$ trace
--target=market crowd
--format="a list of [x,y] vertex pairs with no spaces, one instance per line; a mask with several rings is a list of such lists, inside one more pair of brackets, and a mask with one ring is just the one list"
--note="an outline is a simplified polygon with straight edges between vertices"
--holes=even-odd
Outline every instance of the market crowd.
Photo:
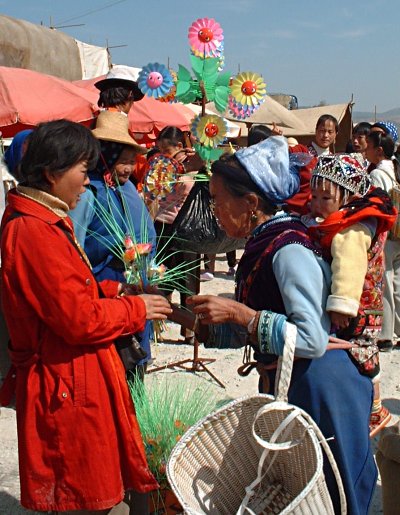
[[[65,119],[50,122],[16,135],[4,159],[17,185],[8,192],[1,227],[1,289],[2,309],[10,336],[9,351],[12,366],[1,387],[1,404],[6,405],[15,397],[17,415],[22,506],[37,511],[60,513],[147,513],[147,494],[158,486],[149,468],[126,377],[143,381],[150,358],[155,325],[167,319],[180,322],[187,342],[196,338],[214,347],[244,346],[254,353],[248,364],[260,374],[259,392],[274,393],[277,357],[281,356],[288,334],[295,334],[296,352],[289,401],[308,412],[331,441],[331,447],[341,473],[349,514],[367,514],[378,475],[369,440],[391,421],[391,415],[380,399],[380,376],[379,352],[391,351],[400,339],[400,226],[397,222],[397,202],[400,198],[400,152],[396,152],[397,130],[391,122],[360,123],[354,127],[346,153],[334,152],[339,123],[329,113],[320,117],[308,146],[284,137],[278,127],[254,126],[249,130],[247,147],[223,155],[208,169],[192,149],[190,137],[175,127],[167,127],[158,134],[154,148],[149,151],[134,140],[128,130],[127,112],[144,96],[123,66],[98,83],[101,111],[93,131]],[[196,201],[197,185],[209,174],[206,185],[208,217],[244,252],[238,264],[234,248],[229,247],[227,273],[235,277],[235,300],[200,294],[200,281],[213,279],[213,252],[198,250],[195,257],[176,236],[190,203]],[[181,269],[193,258],[198,265],[192,273],[178,274],[173,282],[154,288],[143,279],[140,290],[136,284],[128,284],[120,238],[122,234],[141,244],[146,240],[148,254],[168,270]],[[327,467],[325,474],[335,510],[340,510],[335,480]],[[170,304],[172,290],[180,291],[182,310]],[[159,171],[174,178],[166,185],[154,183]],[[202,253],[207,267],[199,273]],[[125,242],[125,252],[135,246]]]

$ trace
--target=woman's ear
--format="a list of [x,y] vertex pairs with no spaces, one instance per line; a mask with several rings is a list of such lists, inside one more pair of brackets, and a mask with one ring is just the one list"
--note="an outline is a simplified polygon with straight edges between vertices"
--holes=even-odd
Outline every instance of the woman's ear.
[[45,177],[47,182],[51,185],[54,185],[56,181],[53,173],[46,169],[44,171],[44,177]]
[[245,197],[250,209],[250,211],[254,211],[258,210],[259,206],[259,197],[254,193],[249,193],[245,195]]

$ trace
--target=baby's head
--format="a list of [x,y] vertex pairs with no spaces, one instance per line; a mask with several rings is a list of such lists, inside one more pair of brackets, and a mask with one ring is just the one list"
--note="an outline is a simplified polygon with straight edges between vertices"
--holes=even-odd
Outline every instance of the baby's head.
[[316,219],[320,218],[325,219],[331,214],[339,210],[342,206],[346,204],[355,196],[363,197],[369,190],[371,184],[365,169],[359,161],[347,154],[337,155],[321,156],[318,160],[317,164],[312,174],[311,183],[312,198],[311,201],[311,215]]

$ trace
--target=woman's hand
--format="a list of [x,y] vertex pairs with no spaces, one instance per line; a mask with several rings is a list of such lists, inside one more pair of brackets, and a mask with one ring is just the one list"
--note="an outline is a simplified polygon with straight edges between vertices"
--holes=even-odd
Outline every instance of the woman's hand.
[[271,129],[273,137],[274,136],[281,136],[283,135],[283,131],[277,126],[275,122],[273,122],[273,125]]
[[172,312],[171,306],[168,300],[164,297],[160,295],[142,294],[138,296],[144,301],[146,308],[146,320],[162,320],[167,319]]
[[349,325],[351,318],[351,317],[342,313],[335,312],[331,311],[333,312],[329,312],[330,318],[333,326],[335,326],[341,329],[347,328]]
[[[129,295],[138,295],[143,293],[143,288],[133,284],[124,283],[120,283],[118,289],[118,296]],[[148,294],[153,294],[165,296],[160,290],[157,285],[151,285],[149,284],[144,287],[144,292]]]
[[188,305],[193,305],[193,312],[198,316],[198,320],[203,324],[218,324],[228,322],[232,322],[247,327],[252,318],[256,315],[256,311],[234,300],[211,295],[196,295],[187,299]]

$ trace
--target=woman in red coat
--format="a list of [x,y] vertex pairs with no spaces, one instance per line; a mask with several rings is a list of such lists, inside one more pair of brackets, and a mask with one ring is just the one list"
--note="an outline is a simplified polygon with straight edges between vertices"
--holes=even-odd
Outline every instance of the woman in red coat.
[[72,122],[60,120],[40,125],[33,133],[21,164],[22,184],[10,192],[6,211],[2,223],[1,255],[2,259],[2,304],[11,339],[10,350],[16,373],[9,376],[5,389],[12,387],[15,380],[21,490],[21,504],[30,510],[62,512],[81,509],[83,513],[106,513],[123,498],[125,489],[146,493],[158,487],[148,468],[143,445],[133,406],[125,380],[124,369],[113,343],[118,336],[143,330],[146,319],[164,319],[171,311],[169,304],[163,297],[156,295],[118,296],[121,284],[105,280],[98,288],[85,255],[76,243],[68,210],[74,208],[88,183],[87,170],[97,162],[99,145],[88,129]]

